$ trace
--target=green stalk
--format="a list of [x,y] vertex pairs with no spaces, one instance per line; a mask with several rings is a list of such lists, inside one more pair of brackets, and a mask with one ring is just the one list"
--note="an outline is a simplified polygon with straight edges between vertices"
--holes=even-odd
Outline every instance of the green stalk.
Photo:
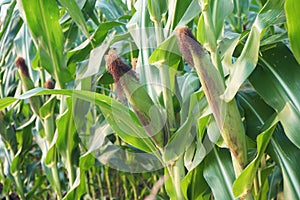
[[[33,111],[40,119],[42,121],[45,132],[46,138],[49,147],[50,143],[51,144],[55,130],[55,126],[53,114],[54,110],[54,105],[50,106],[49,109],[51,109],[50,114],[46,116],[41,116],[39,112],[40,109],[42,105],[42,101],[41,98],[36,96],[37,97],[33,97],[29,98],[29,102],[31,107]],[[16,60],[16,65],[19,70],[20,78],[23,85],[23,88],[24,92],[28,91],[34,88],[34,84],[29,75],[28,68],[28,67],[25,62],[25,61],[22,57],[18,57]],[[62,197],[59,175],[58,176],[57,162],[55,161],[51,170],[52,176],[55,184],[56,185],[52,187],[55,188],[56,192],[59,197]]]
[[215,35],[214,22],[213,24],[212,14],[208,4],[205,4],[202,13],[204,19],[206,30],[207,28],[207,34],[209,34],[209,37],[207,37],[208,42],[211,53],[212,63],[213,61],[214,66],[216,66],[224,82],[224,74],[222,65],[220,57],[218,53],[217,44],[217,36]]
[[[149,54],[149,49],[147,48],[141,48],[140,51],[141,51],[140,55],[142,64],[141,63],[140,77],[141,83],[149,83],[151,78],[151,72],[150,67],[148,62]],[[146,24],[147,10],[147,0],[142,0],[141,3],[139,10],[140,8],[141,10],[141,17],[140,15],[141,20],[141,24],[139,28],[139,33],[141,37],[139,47],[148,46],[143,43],[146,41],[147,41],[147,36],[145,36],[144,30],[148,29],[147,28]],[[154,92],[151,86],[146,89],[149,91],[150,96],[154,96],[155,93]]]
[[[233,164],[236,177],[239,176],[247,164],[247,153],[245,132],[239,111],[236,103],[234,99],[227,103],[219,97],[225,92],[225,87],[223,78],[213,64],[207,52],[202,47],[192,34],[188,27],[178,27],[175,33],[178,39],[180,49],[183,55],[183,56],[190,65],[195,67],[208,102],[218,126],[224,141],[230,150],[232,157]],[[252,198],[250,193],[250,191],[244,199],[250,199]]]
[[46,81],[46,79],[44,71],[42,68],[39,68],[40,77],[41,83],[41,85],[44,85]]
[[119,176],[116,172],[115,174],[115,179],[114,177],[115,181],[115,192],[114,196],[120,196],[120,181]]
[[49,115],[43,119],[43,127],[44,125],[46,139],[48,143],[48,145],[50,145],[53,139],[55,130],[55,120],[53,114],[54,114],[54,108],[55,104],[54,106],[53,104],[51,109],[53,109],[51,112],[51,115]]
[[123,183],[122,185],[123,185],[124,194],[124,198],[128,198],[128,194],[130,193],[128,193],[126,177],[123,173],[121,176],[121,179]]
[[[96,199],[97,197],[97,195],[95,191],[95,187],[97,184],[93,177],[93,175],[96,175],[95,170],[96,172],[95,168],[91,168],[93,169],[88,170],[87,175],[88,173],[89,180],[86,181],[87,186],[86,184],[86,186],[88,194],[93,198],[91,199]],[[101,186],[99,185],[101,189],[102,190]]]
[[54,165],[51,167],[51,171],[55,185],[56,186],[52,188],[55,188],[55,191],[59,199],[63,198],[62,197],[61,185],[58,172],[57,166],[57,162],[55,161]]
[[153,21],[155,28],[155,32],[156,36],[157,46],[158,46],[163,42],[164,38],[162,26],[162,23],[161,23],[157,21]]
[[[41,109],[41,110],[45,110],[48,112],[41,112],[40,114],[40,118],[43,124],[44,129],[45,133],[45,138],[47,142],[47,146],[49,147],[52,143],[55,131],[55,122],[54,111],[56,103],[57,102],[55,98],[49,98],[49,100],[45,103]],[[52,160],[51,173],[52,176],[54,181],[54,185],[52,185],[58,197],[60,198],[62,197],[61,184],[58,172],[57,163],[57,153],[55,150],[55,158],[56,159]],[[43,86],[45,86],[49,89],[53,89],[53,84],[50,80],[45,83],[48,83]]]
[[105,170],[104,174],[105,172],[105,179],[107,184],[107,188],[109,195],[110,199],[113,199],[112,190],[109,177],[109,169],[106,165],[104,168]]
[[169,70],[169,66],[158,66],[159,70],[160,69],[162,85],[163,85],[163,95],[164,103],[167,115],[168,127],[167,133],[168,132],[169,134],[171,129],[172,130],[176,129],[176,123],[174,111],[173,98],[172,98],[170,82]]
[[[221,77],[223,77],[224,77],[224,72],[223,69],[220,56],[217,52],[217,48],[215,51],[211,53],[211,57],[214,64],[215,65],[216,65]],[[224,78],[223,79],[224,83],[225,82]]]
[[[161,66],[156,66],[159,68],[161,77],[161,80],[163,88],[163,95],[164,103],[167,115],[168,127],[166,128],[168,128],[167,132],[170,133],[169,129],[170,130],[172,130],[176,128],[176,123],[174,111],[173,100],[171,90],[170,91],[171,86],[170,81],[169,66],[159,65]],[[154,20],[155,29],[156,35],[157,46],[162,43],[164,39],[162,25],[161,23]]]
[[13,174],[15,181],[18,192],[23,200],[24,199],[25,199],[24,189],[22,188],[24,188],[23,181],[21,179],[19,171],[17,171]]
[[67,149],[66,156],[66,168],[68,173],[69,179],[69,185],[70,189],[72,187],[75,180],[75,168],[73,167],[72,160],[72,156],[70,151],[68,150]]
[[183,158],[179,158],[176,162],[171,165],[167,165],[165,169],[165,174],[168,174],[168,179],[169,177],[172,184],[172,189],[170,188],[166,188],[168,193],[172,200],[174,199],[177,200],[181,200],[185,199],[183,193],[182,195],[181,184],[180,186],[181,181],[185,174],[183,162]]
[[184,169],[183,156],[180,156],[173,166],[172,167],[172,172],[174,188],[176,193],[176,199],[181,200],[185,199],[182,192],[181,187],[181,181],[184,176],[185,172]]
[[89,195],[93,200],[95,196],[94,197],[94,193],[91,192],[92,188],[91,190],[93,183],[94,185],[91,174],[92,173],[89,169],[85,174],[86,174],[85,179],[86,179],[85,184],[85,188],[87,195]]
[[5,97],[3,87],[4,87],[3,80],[3,73],[0,73],[0,97],[1,99]]
[[239,15],[235,18],[237,18],[237,27],[234,28],[236,28],[236,32],[237,32],[241,33],[243,30],[242,26],[242,22],[241,18],[242,20],[242,15],[240,7],[240,1],[236,1],[237,5],[236,4],[237,11],[237,15]]
[[[51,167],[51,173],[54,181],[54,185],[52,186],[54,189],[58,197],[61,198],[62,196],[61,184],[58,172],[57,163],[57,159],[56,157],[54,161],[53,159],[53,164]],[[53,116],[51,116],[45,119],[43,124],[44,126],[45,134],[48,145],[49,147],[51,143],[52,142],[55,129],[54,126],[54,121]],[[55,153],[55,157],[57,155],[56,151]]]
[[[102,182],[101,177],[100,179],[100,174],[101,172],[97,173],[95,173],[97,178],[97,181],[99,185],[100,191],[100,196],[103,197],[104,196],[103,189],[104,188]],[[95,186],[94,189],[95,190]],[[95,191],[93,192],[95,193]]]
[[131,186],[131,188],[133,192],[134,200],[138,200],[138,198],[136,186],[134,183],[134,179],[131,173],[130,175],[129,182]]
[[62,195],[61,184],[60,180],[57,166],[57,162],[56,157],[51,167],[51,174],[54,182],[54,186],[53,184],[52,186],[55,192],[59,199],[61,199]]

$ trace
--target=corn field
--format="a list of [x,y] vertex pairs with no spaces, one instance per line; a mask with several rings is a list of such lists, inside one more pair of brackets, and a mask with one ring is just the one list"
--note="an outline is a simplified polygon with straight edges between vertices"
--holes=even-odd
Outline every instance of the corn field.
[[4,200],[13,199],[43,199],[86,200],[90,199],[201,200],[229,200],[233,199],[248,200],[300,200],[300,21],[300,3],[296,0],[66,0],[0,0],[0,198]]

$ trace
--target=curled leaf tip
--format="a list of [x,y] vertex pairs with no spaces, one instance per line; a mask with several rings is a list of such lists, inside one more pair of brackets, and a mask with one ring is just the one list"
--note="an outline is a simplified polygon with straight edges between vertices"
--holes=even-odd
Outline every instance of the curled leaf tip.
[[117,82],[118,82],[121,77],[126,74],[126,73],[131,75],[134,77],[136,77],[134,73],[128,65],[124,63],[124,62],[116,52],[116,51],[111,49],[105,57],[105,59],[107,66],[108,71],[111,73],[116,83]]
[[191,49],[195,50],[193,51],[199,51],[197,52],[201,54],[201,53],[203,50],[200,44],[193,35],[189,28],[186,26],[180,26],[175,29],[175,35],[177,38],[180,50],[183,56],[183,57],[190,66],[194,66],[194,63],[192,54]]
[[27,77],[29,77],[28,67],[25,62],[24,58],[20,57],[18,57],[15,62],[17,68],[20,69],[22,76]]
[[54,89],[54,82],[50,79],[44,83],[44,88],[53,89]]

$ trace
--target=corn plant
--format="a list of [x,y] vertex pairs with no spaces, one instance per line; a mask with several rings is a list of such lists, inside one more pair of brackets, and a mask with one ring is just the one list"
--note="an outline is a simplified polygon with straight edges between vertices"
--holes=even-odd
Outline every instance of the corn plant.
[[0,192],[3,198],[40,199],[245,199],[300,199],[300,178],[297,159],[300,154],[299,122],[300,118],[299,80],[297,76],[300,72],[298,8],[296,0],[245,0],[214,0],[159,1],[149,0],[126,1],[116,0],[53,1],[41,0],[0,0],[0,77],[1,83],[0,98],[0,143],[1,167]]

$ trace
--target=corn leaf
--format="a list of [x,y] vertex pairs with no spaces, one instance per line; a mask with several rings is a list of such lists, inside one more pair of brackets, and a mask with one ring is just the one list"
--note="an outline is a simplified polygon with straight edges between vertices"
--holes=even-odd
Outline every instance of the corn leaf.
[[206,197],[210,194],[206,194],[206,193],[207,184],[203,176],[204,164],[201,164],[187,174],[184,178],[181,183],[181,188],[186,199],[201,200],[203,200],[206,195]]
[[282,173],[283,179],[283,188],[284,198],[287,199],[299,199],[300,197],[300,181],[299,176],[300,178],[299,163],[298,165],[299,161],[300,152],[299,148],[292,144],[283,133],[283,131],[277,132],[275,130],[274,136],[271,141],[272,147],[270,154],[272,158],[276,160],[280,167]]
[[67,10],[69,14],[75,22],[85,35],[88,38],[90,38],[90,35],[87,28],[87,24],[86,23],[83,15],[78,5],[75,0],[59,0],[59,1]]
[[40,62],[41,66],[47,70],[58,82],[60,87],[64,88],[66,83],[72,79],[68,70],[66,67],[66,61],[64,51],[64,38],[63,34],[62,29],[59,23],[59,10],[56,1],[40,0],[22,0],[22,4],[26,17],[26,21],[30,29],[33,38],[37,47],[40,58]]
[[[146,152],[157,153],[157,149],[145,131],[142,127],[137,117],[134,112],[130,110],[119,102],[104,95],[87,91],[65,90],[50,90],[43,88],[36,88],[27,92],[15,99],[15,100],[20,99],[20,100],[29,98],[36,95],[42,95],[57,94],[69,96],[87,101],[88,102],[94,103],[100,107],[108,122],[120,137],[129,144]],[[13,103],[12,98],[8,97],[1,100],[3,102],[7,102],[0,108],[4,109]]]
[[9,106],[13,103],[17,101],[17,99],[12,97],[5,97],[7,98],[0,99],[0,110],[4,109]]
[[260,43],[260,35],[263,29],[278,23],[282,23],[284,20],[284,15],[283,8],[284,0],[271,0],[266,4],[259,13],[251,29],[249,36],[243,49],[240,56],[237,58],[236,62],[232,65],[230,75],[229,81],[226,89],[223,96],[224,100],[228,102],[233,99],[237,92],[240,87],[243,83],[253,71],[255,69],[258,59],[258,54]]
[[297,91],[300,90],[299,80],[297,74],[300,74],[300,67],[290,50],[283,43],[279,43],[272,46],[261,54],[263,55],[259,59],[259,63],[257,68],[249,78],[250,81],[259,94],[265,101],[268,104],[279,114],[279,118],[289,139],[298,147],[300,147],[300,138],[299,134],[300,129],[298,123],[300,119],[300,98]]
[[214,150],[209,154],[208,155],[205,160],[205,165],[203,173],[205,179],[212,191],[216,200],[231,199],[235,199],[232,192],[232,184],[234,180],[234,176],[235,177],[233,168],[230,155],[228,151],[224,149],[219,149],[214,148]]
[[[270,191],[263,191],[268,195],[268,199],[272,198],[272,193],[274,189],[276,190],[277,185],[281,180],[276,180],[279,175],[279,179],[283,176],[284,187],[283,191],[285,198],[299,199],[300,183],[300,172],[298,168],[298,159],[300,154],[300,150],[287,138],[281,126],[277,126],[270,141],[266,152],[272,159],[276,161],[280,168],[275,168],[274,171],[268,172],[272,178],[268,184]],[[258,134],[259,130],[274,113],[274,110],[264,102],[262,100],[254,91],[250,92],[246,91],[239,94],[238,98],[244,111],[246,116],[248,116],[246,121],[247,127],[251,126],[253,128],[247,129],[247,132],[253,134]],[[245,182],[238,185],[243,188],[249,183],[248,178]],[[255,138],[255,135],[250,135],[251,138]],[[264,186],[264,190],[265,190],[266,186]],[[256,70],[260,69],[258,67]]]
[[300,18],[300,12],[299,14],[300,5],[298,1],[296,0],[286,0],[285,5],[285,11],[287,20],[288,34],[292,50],[299,64],[300,62],[300,42],[299,38],[300,32],[300,23],[298,19]]

